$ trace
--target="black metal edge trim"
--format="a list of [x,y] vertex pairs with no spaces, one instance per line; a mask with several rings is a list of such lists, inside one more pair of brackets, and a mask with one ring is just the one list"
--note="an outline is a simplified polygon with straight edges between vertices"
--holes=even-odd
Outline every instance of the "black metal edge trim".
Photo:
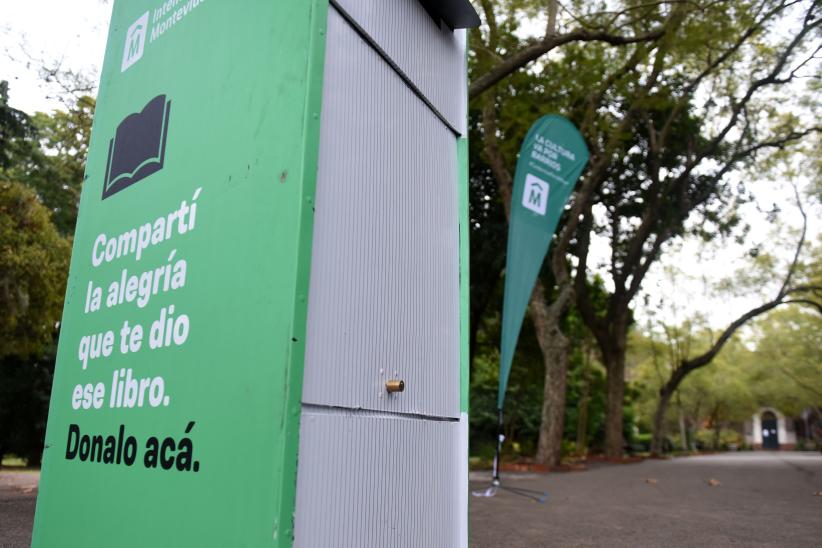
[[431,102],[409,77],[390,57],[379,45],[376,41],[365,29],[361,27],[351,15],[341,7],[337,0],[329,0],[330,5],[335,9],[352,28],[392,69],[403,81],[409,88],[435,115],[446,127],[458,137],[462,136],[462,132],[456,129],[448,120]]

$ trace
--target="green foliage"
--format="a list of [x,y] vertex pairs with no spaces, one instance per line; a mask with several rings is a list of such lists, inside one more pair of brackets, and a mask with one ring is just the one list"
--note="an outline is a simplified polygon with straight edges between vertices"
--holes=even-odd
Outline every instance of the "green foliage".
[[[742,424],[763,407],[774,407],[787,416],[796,416],[809,407],[818,406],[822,400],[822,319],[818,313],[794,305],[776,310],[753,324],[753,334],[744,341],[738,336],[726,345],[710,366],[695,371],[682,382],[666,416],[666,430],[670,438],[679,437],[679,414],[682,413],[688,432],[702,448],[723,449],[729,444],[741,445],[743,441],[740,435]],[[630,354],[632,363],[631,374],[641,388],[636,406],[641,427],[649,430],[659,399],[659,389],[670,373],[672,360],[680,360],[683,352],[698,353],[708,347],[715,334],[703,324],[686,322],[678,326],[665,326],[665,335],[633,333]],[[721,432],[719,443],[716,439],[717,428]]]
[[31,465],[39,464],[41,456],[54,366],[58,328],[63,305],[70,252],[88,146],[94,99],[81,97],[66,111],[56,111],[49,115],[41,113],[31,117],[8,106],[8,84],[0,81],[0,456],[11,453],[23,458]]
[[[577,312],[572,308],[563,320],[563,329],[570,337],[572,346],[567,379],[563,454],[584,453],[590,448],[594,453],[602,450],[604,438],[605,410],[605,373],[593,350],[593,343]],[[509,382],[505,416],[506,454],[529,457],[535,455],[541,420],[545,369],[532,324],[525,321]],[[471,454],[487,459],[493,456],[497,425],[497,411],[496,404],[499,364],[499,316],[485,316],[480,329],[471,374],[471,397],[470,428]],[[585,447],[577,446],[580,410],[587,404],[587,411]],[[636,391],[629,390],[626,394],[626,413],[632,417]],[[626,419],[627,440],[635,433],[635,422]]]
[[[814,63],[812,38],[818,31],[818,5],[801,1],[792,8],[777,0],[745,0],[732,4],[711,2],[597,3],[572,2],[561,6],[557,27],[545,31],[522,22],[538,15],[551,19],[551,3],[507,0],[481,3],[485,25],[474,34],[469,62],[472,93],[471,111],[473,156],[486,163],[475,180],[481,182],[481,199],[471,202],[480,208],[501,210],[501,197],[486,190],[496,178],[504,196],[507,174],[513,171],[521,139],[534,119],[550,111],[565,115],[580,128],[592,152],[588,173],[582,176],[591,192],[577,194],[575,201],[584,204],[579,228],[569,250],[577,256],[577,304],[599,345],[609,373],[621,383],[625,341],[631,323],[630,306],[650,268],[671,241],[692,234],[708,239],[746,232],[738,215],[738,206],[751,198],[745,175],[761,165],[775,165],[796,151],[795,143],[818,129],[807,125],[815,116],[801,117],[779,104],[789,102],[813,110],[819,96],[799,87],[793,67]],[[523,52],[533,52],[572,29],[637,36],[660,30],[653,39],[617,47],[601,41],[571,40],[556,50],[526,56],[534,62],[516,65]],[[604,305],[593,298],[587,284],[604,266],[614,289]],[[610,260],[604,265],[594,264],[589,252],[592,234],[610,242]],[[480,245],[487,266],[503,253],[490,248],[503,238],[495,237]],[[609,453],[619,450],[618,419],[609,435]],[[486,290],[498,282],[500,268],[493,268]],[[484,299],[475,312],[483,313],[491,301]],[[488,74],[508,70],[502,78],[487,79]],[[615,415],[620,405],[610,406]]]
[[[536,347],[533,333],[530,329],[522,338],[527,340],[515,357],[516,366],[511,373],[506,403],[504,430],[507,440],[505,450],[510,452],[516,443],[519,448],[518,454],[532,455],[535,451],[540,426],[543,384],[543,368],[541,355]],[[499,323],[491,320],[488,331],[483,330],[471,374],[471,393],[470,434],[472,454],[487,457],[494,453],[498,419],[497,412],[497,397],[499,368],[498,339]]]
[[697,447],[703,450],[723,451],[735,447],[741,447],[744,443],[744,439],[741,433],[735,430],[725,429],[721,429],[717,436],[717,432],[712,430],[703,429],[696,432],[695,437]]
[[95,99],[83,95],[66,111],[55,111],[51,114],[37,113],[32,119],[40,137],[40,149],[34,156],[39,165],[39,170],[34,171],[24,180],[36,190],[42,202],[52,211],[54,223],[62,234],[73,234],[77,218],[77,212],[84,175],[95,104]]
[[16,143],[33,136],[35,132],[30,119],[26,114],[8,105],[9,95],[8,81],[0,80],[0,171],[9,167],[15,160],[15,153]]
[[[589,449],[596,451],[601,451],[604,438],[605,404],[605,371],[601,364],[591,357],[590,344],[577,346],[573,351],[569,363],[566,391],[566,408],[564,428],[564,440],[578,442],[578,430],[584,427],[586,434],[585,446],[575,445],[576,452],[584,453]],[[580,414],[587,414],[587,419],[584,424],[580,423]],[[588,410],[583,410],[586,405]]]
[[822,405],[822,316],[814,311],[792,306],[775,311],[755,324],[756,338],[756,349],[752,357],[746,377],[751,387],[752,396],[759,405],[775,407],[787,416],[795,416],[808,407]]
[[[750,351],[736,338],[719,354],[711,366],[695,371],[680,386],[673,405],[669,407],[665,430],[672,436],[679,432],[678,413],[683,412],[689,425],[693,426],[704,422],[713,412],[716,419],[724,421],[740,421],[750,416],[758,407],[747,385],[747,363],[751,359]],[[653,416],[659,400],[659,390],[668,379],[674,367],[687,355],[694,355],[709,348],[714,336],[713,332],[702,324],[689,321],[677,326],[665,326],[665,334],[654,333],[647,335],[633,333],[629,352],[634,363],[631,373],[639,388],[637,407],[640,425],[646,431],[652,428]]]
[[0,459],[6,454],[13,454],[24,459],[29,466],[38,466],[42,457],[49,401],[53,376],[56,345],[56,336],[55,343],[46,348],[42,354],[35,357],[30,356],[24,359],[13,356],[0,359]]
[[51,222],[49,212],[38,200],[34,192],[21,184],[12,182],[0,182],[0,310],[4,311],[0,317],[0,358],[12,355],[22,357],[41,353],[46,346],[52,342],[62,310],[70,251],[70,246],[67,240],[58,234]]
[[27,134],[19,135],[10,144],[10,163],[0,170],[0,180],[20,182],[34,189],[40,200],[52,213],[52,220],[61,234],[70,235],[74,232],[88,149],[95,103],[94,98],[83,96],[74,101],[66,111],[58,110],[48,114],[38,112],[30,119],[31,131]]

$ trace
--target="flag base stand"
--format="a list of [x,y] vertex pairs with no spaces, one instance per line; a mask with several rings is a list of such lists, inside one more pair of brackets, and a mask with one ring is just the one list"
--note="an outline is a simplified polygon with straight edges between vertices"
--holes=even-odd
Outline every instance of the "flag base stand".
[[502,484],[500,476],[501,462],[501,454],[502,444],[505,438],[503,431],[503,412],[501,408],[499,409],[498,428],[497,443],[495,455],[493,463],[493,474],[491,486],[481,491],[473,491],[472,495],[476,497],[494,497],[500,489],[504,490],[522,497],[533,500],[542,504],[546,502],[548,496],[548,492],[518,487],[510,487]]

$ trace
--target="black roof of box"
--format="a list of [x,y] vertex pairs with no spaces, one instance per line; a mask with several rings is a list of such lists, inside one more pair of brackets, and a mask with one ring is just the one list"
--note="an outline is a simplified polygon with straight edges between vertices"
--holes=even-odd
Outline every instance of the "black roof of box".
[[427,12],[438,25],[444,22],[451,30],[467,28],[477,28],[480,24],[480,19],[469,0],[419,0],[422,5]]

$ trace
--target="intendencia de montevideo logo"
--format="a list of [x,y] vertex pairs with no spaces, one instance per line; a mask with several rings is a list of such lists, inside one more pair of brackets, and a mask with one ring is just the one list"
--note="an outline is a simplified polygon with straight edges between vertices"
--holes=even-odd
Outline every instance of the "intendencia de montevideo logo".
[[549,191],[549,184],[545,181],[531,174],[527,174],[522,197],[522,205],[526,208],[540,215],[545,215],[548,201]]
[[128,29],[126,35],[121,68],[122,73],[139,60],[143,55],[148,24],[149,12],[146,12],[136,20]]
[[155,8],[142,14],[129,27],[126,32],[121,67],[121,72],[124,72],[142,58],[145,48],[147,36],[151,44],[178,23],[187,15],[206,0],[167,0]]

